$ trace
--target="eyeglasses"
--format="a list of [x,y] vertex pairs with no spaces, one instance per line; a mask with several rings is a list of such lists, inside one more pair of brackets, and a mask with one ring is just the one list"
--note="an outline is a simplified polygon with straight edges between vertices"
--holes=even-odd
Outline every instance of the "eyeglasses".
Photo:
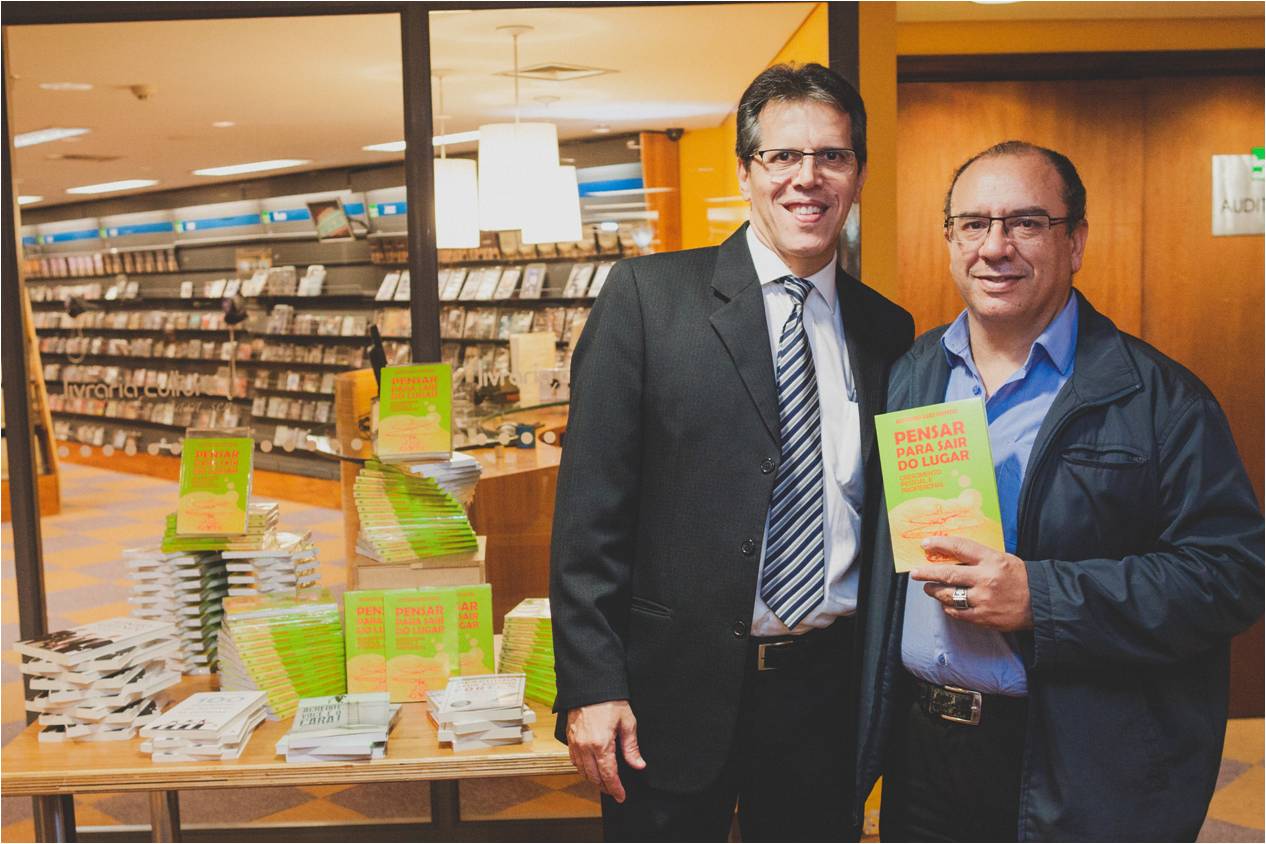
[[805,156],[814,156],[816,167],[829,174],[838,175],[852,172],[857,164],[857,156],[854,150],[847,148],[828,148],[812,152],[795,149],[774,149],[758,150],[749,157],[758,160],[774,177],[786,177],[798,171]]
[[1073,217],[1063,217],[1059,218],[1044,214],[1024,214],[1001,217],[994,217],[974,215],[956,215],[945,218],[945,229],[948,238],[959,243],[977,243],[986,239],[994,221],[1002,221],[1004,236],[1013,242],[1037,240],[1045,235],[1053,226],[1072,222]]

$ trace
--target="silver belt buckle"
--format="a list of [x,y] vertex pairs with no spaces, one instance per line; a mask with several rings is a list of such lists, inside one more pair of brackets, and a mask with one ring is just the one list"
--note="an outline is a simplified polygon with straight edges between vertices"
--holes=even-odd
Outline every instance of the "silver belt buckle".
[[943,686],[946,690],[956,693],[970,696],[972,700],[970,717],[964,718],[942,712],[938,716],[945,720],[966,725],[978,725],[980,721],[982,705],[982,696],[980,692],[959,687]]
[[767,649],[786,647],[795,644],[794,640],[785,640],[776,642],[763,643],[758,646],[757,663],[758,661],[758,671],[773,670],[777,670],[777,666],[766,666],[766,657]]

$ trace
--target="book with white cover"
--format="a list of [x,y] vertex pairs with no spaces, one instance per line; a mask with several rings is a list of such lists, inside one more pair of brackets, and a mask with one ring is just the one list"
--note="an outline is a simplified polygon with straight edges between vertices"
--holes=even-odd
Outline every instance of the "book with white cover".
[[141,729],[142,736],[178,735],[190,738],[215,739],[222,735],[232,735],[251,720],[252,715],[262,712],[267,697],[262,691],[196,693]]
[[491,674],[487,675],[463,676],[451,678],[446,686],[442,700],[436,710],[437,719],[443,721],[449,714],[491,709],[522,708],[526,679],[525,674]]
[[371,734],[383,733],[383,741],[392,717],[392,709],[387,692],[369,692],[362,693],[300,699],[288,737],[294,747],[294,739],[302,737],[316,739],[366,733]]
[[15,642],[14,649],[25,656],[64,666],[76,666],[91,660],[102,658],[140,642],[173,635],[175,631],[171,624],[124,616],[52,633],[40,638]]

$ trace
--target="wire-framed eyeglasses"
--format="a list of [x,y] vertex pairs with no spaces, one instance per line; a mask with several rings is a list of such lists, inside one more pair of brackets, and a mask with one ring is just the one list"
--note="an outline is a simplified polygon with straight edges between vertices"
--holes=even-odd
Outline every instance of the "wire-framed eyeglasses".
[[977,243],[986,239],[995,221],[1002,222],[1004,236],[1014,242],[1041,239],[1053,226],[1073,222],[1073,217],[1053,217],[1047,214],[1020,214],[1000,217],[994,217],[979,215],[953,215],[946,218],[944,224],[947,238],[959,243]]
[[769,172],[772,176],[785,176],[797,172],[806,156],[812,156],[818,169],[831,174],[844,174],[852,172],[856,168],[858,159],[854,150],[849,148],[828,148],[815,151],[808,151],[796,149],[771,149],[759,150],[752,154],[751,158],[758,160]]

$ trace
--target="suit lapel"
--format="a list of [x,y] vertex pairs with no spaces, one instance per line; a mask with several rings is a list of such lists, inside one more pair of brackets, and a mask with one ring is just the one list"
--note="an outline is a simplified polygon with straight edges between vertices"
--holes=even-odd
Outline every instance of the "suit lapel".
[[867,313],[864,303],[858,295],[858,283],[839,269],[837,273],[837,286],[846,345],[861,418],[861,453],[865,459],[870,455],[875,439],[873,417],[884,408],[884,386],[888,360],[881,350],[887,347],[887,339],[875,336],[878,327],[872,315]]
[[775,378],[762,291],[747,246],[745,224],[719,247],[711,288],[723,303],[710,316],[711,324],[725,346],[774,442],[780,442],[780,422]]

